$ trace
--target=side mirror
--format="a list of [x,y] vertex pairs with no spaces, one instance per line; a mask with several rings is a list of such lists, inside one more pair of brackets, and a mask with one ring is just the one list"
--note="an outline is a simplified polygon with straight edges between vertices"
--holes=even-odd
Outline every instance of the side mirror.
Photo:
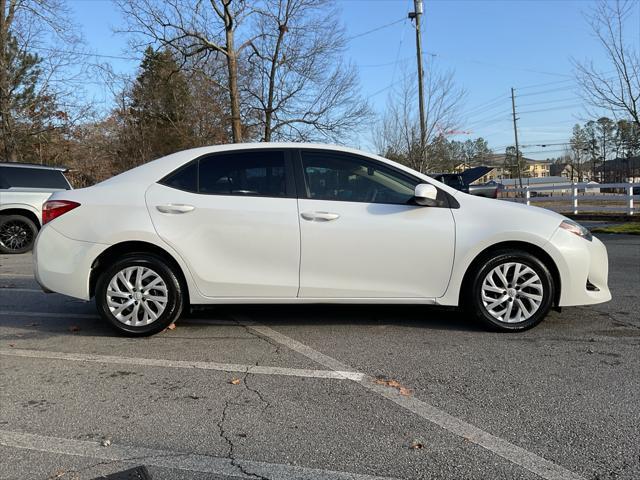
[[415,187],[414,196],[415,201],[418,205],[427,206],[437,206],[437,199],[438,191],[436,187],[430,184],[424,183],[419,184]]

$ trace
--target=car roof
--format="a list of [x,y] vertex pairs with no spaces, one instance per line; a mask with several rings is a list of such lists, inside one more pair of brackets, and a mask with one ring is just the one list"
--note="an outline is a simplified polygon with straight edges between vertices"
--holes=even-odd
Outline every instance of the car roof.
[[65,167],[57,166],[50,166],[38,164],[17,162],[0,162],[0,167],[24,168],[28,168],[46,170],[52,170],[57,171],[66,172],[69,170]]
[[[366,157],[394,167],[418,178],[436,180],[423,173],[417,172],[406,166],[375,154],[344,146],[318,143],[279,142],[258,142],[254,143],[243,143],[227,144],[199,147],[181,151],[151,161],[110,178],[95,186],[106,186],[118,182],[134,182],[151,178],[159,180],[187,162],[208,154],[266,149],[295,149],[320,150],[347,153]],[[439,183],[440,187],[451,195],[456,195],[459,191],[443,183]]]

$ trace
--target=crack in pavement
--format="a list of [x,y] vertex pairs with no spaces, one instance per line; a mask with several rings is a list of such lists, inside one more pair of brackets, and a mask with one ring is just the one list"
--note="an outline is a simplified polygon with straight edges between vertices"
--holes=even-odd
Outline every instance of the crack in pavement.
[[[217,425],[220,433],[220,437],[228,444],[227,457],[233,466],[239,470],[243,475],[260,480],[270,480],[269,478],[248,470],[235,456],[235,445],[232,439],[227,433],[224,426],[227,416],[227,410],[233,405],[244,406],[240,404],[226,401],[223,408],[220,419]],[[250,392],[256,396],[262,405],[261,415],[271,406],[258,389],[251,386],[246,382],[251,373],[249,369],[242,375],[241,382],[246,391]],[[269,353],[279,355],[281,345],[271,341],[268,339],[259,335],[252,331],[248,327],[238,323],[239,326],[243,326],[245,330],[253,336],[264,341],[275,348],[275,352],[265,352],[254,364],[257,368]]]

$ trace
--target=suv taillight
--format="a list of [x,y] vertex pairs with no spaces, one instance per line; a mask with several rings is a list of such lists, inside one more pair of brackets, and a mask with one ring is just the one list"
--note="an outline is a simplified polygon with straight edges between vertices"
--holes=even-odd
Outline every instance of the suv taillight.
[[50,200],[43,203],[42,216],[43,225],[51,221],[69,211],[74,209],[80,205],[79,203],[71,201],[65,200]]

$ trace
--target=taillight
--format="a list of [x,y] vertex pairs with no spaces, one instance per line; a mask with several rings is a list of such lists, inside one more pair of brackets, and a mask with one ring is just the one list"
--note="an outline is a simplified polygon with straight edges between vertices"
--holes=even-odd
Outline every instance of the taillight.
[[50,200],[43,203],[42,215],[43,225],[51,221],[69,211],[74,209],[81,205],[78,203],[73,201],[63,200]]

